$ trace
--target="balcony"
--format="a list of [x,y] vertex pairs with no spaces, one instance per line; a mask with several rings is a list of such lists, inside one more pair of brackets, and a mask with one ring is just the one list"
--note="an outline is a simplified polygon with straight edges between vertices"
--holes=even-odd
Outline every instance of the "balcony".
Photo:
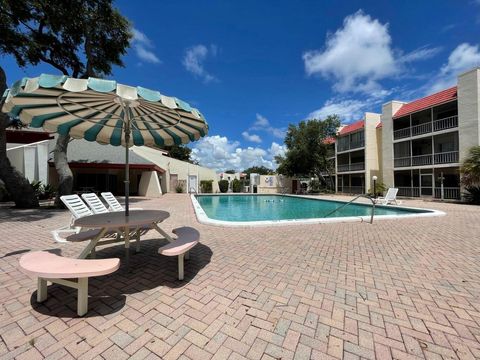
[[343,164],[339,164],[337,168],[338,173],[345,172],[361,171],[365,169],[365,164],[362,162],[358,162],[360,163]]
[[433,154],[422,155],[418,156],[395,158],[394,161],[394,167],[397,168],[403,167],[424,166],[429,166],[434,165],[454,163],[458,163],[459,159],[459,154],[457,150],[452,152],[446,152]]
[[355,149],[364,147],[365,145],[364,139],[359,141],[355,141],[343,143],[340,142],[338,143],[337,152],[341,152]]
[[458,116],[453,116],[451,117],[445,118],[422,124],[406,128],[395,130],[393,133],[394,140],[416,136],[429,133],[434,132],[445,130],[458,127]]

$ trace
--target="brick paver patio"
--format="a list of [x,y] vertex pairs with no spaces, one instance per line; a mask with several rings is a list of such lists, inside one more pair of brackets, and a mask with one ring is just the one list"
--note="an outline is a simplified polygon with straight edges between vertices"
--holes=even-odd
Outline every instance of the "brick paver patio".
[[[66,256],[76,256],[86,244],[60,244],[54,242],[49,231],[69,223],[69,213],[55,210],[27,211],[0,208],[1,249],[0,254],[0,358],[35,359],[128,359],[375,359],[480,359],[480,207],[407,200],[406,205],[434,208],[448,212],[444,217],[378,221],[372,225],[365,223],[328,224],[261,228],[222,228],[197,224],[188,196],[181,194],[168,194],[159,199],[146,200],[136,199],[135,206],[168,210],[172,215],[162,226],[168,230],[181,225],[194,225],[202,234],[201,244],[194,248],[186,265],[185,281],[176,281],[176,259],[159,256],[156,249],[165,242],[156,238],[153,232],[142,241],[142,252],[131,256],[129,273],[123,268],[111,275],[90,280],[90,310],[84,319],[75,316],[75,294],[69,289],[54,285],[49,289],[49,299],[41,305],[35,303],[35,281],[18,271],[18,259],[25,250],[52,249]],[[98,248],[97,257],[124,257],[122,245]]]

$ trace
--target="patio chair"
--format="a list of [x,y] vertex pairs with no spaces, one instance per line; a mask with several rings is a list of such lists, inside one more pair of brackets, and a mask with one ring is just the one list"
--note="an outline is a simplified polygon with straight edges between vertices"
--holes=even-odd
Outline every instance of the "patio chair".
[[[122,206],[111,192],[102,192],[101,195],[106,202],[109,207],[110,212],[111,211],[123,211],[125,210],[123,206]],[[130,210],[143,210],[140,208],[130,208]]]
[[107,208],[95,193],[86,193],[81,195],[82,198],[85,202],[90,208],[94,214],[108,213],[109,211]]
[[[51,231],[55,241],[60,242],[79,241],[83,241],[91,239],[98,235],[101,230],[83,230],[79,227],[73,226],[75,220],[82,217],[92,215],[94,214],[87,206],[78,195],[65,195],[60,197],[61,200],[71,213],[71,220],[69,225],[55,230]],[[60,235],[64,234],[68,234],[67,233],[71,234],[65,238]]]
[[397,205],[401,204],[401,201],[397,201],[396,198],[398,192],[398,188],[389,188],[385,196],[374,199],[374,200],[376,204],[387,205],[392,203],[396,203],[394,204]]

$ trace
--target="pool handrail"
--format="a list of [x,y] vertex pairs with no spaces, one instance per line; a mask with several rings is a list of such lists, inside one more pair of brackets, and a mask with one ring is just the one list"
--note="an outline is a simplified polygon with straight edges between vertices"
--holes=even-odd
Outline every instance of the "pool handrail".
[[344,204],[338,208],[335,209],[323,217],[325,217],[325,218],[338,211],[339,210],[352,203],[356,200],[361,197],[369,199],[372,203],[372,207],[370,224],[373,224],[373,220],[375,211],[375,205],[376,205],[374,200],[371,196],[362,194],[358,195],[348,202]]

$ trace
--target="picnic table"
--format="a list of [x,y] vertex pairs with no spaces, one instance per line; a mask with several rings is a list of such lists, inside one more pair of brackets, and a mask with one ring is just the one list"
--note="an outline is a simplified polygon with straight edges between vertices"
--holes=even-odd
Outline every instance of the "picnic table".
[[[130,234],[133,230],[136,234],[137,242],[137,250],[139,249],[140,231],[149,227],[154,229],[170,242],[174,240],[166,232],[161,229],[158,225],[170,216],[168,212],[160,210],[132,210],[127,217],[124,211],[97,214],[83,217],[75,220],[73,225],[88,229],[101,229],[97,236],[91,239],[89,243],[79,256],[78,258],[86,258],[90,253],[94,254],[95,248],[102,238],[109,232],[116,232],[124,240],[125,244],[126,258],[128,263],[129,248],[130,246]],[[120,240],[116,239],[108,242],[117,242]],[[103,245],[107,241],[102,241]]]

